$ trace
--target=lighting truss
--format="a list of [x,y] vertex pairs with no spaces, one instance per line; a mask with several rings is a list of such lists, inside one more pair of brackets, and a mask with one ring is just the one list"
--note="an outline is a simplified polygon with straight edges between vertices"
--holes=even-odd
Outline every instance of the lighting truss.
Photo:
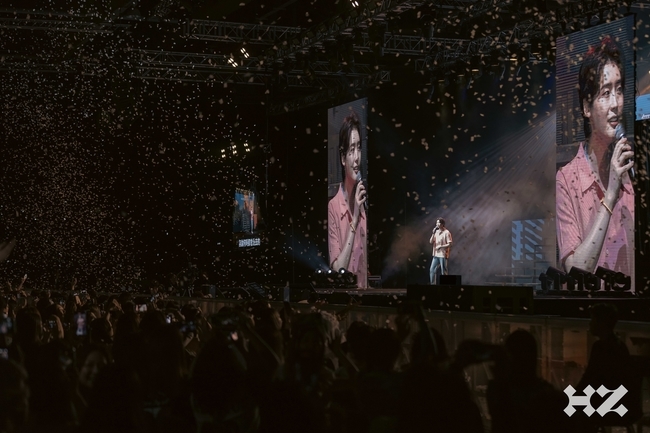
[[18,10],[0,10],[0,28],[5,29],[30,30],[33,31],[49,31],[67,33],[80,33],[103,34],[113,33],[116,28],[125,26],[109,22],[98,22],[96,18],[91,16],[84,16],[55,12],[24,11]]
[[424,58],[416,60],[416,68],[420,70],[428,69],[430,70],[440,66],[444,66],[450,62],[460,58],[466,58],[477,55],[485,55],[490,54],[493,49],[504,49],[511,43],[524,44],[530,40],[531,36],[535,33],[542,33],[546,30],[552,33],[554,29],[553,23],[549,17],[545,17],[540,23],[533,20],[527,20],[516,24],[514,28],[498,32],[493,35],[483,37],[472,40],[461,40],[463,39],[450,40],[446,43],[442,40],[434,39],[427,43],[433,48]]
[[299,27],[292,27],[269,25],[238,23],[221,21],[199,20],[193,20],[183,25],[183,33],[186,38],[196,40],[240,43],[255,44],[272,45],[281,40],[294,37],[300,35],[304,30]]
[[316,105],[333,100],[339,96],[346,94],[350,91],[373,86],[391,81],[390,71],[378,71],[374,74],[366,77],[358,77],[345,83],[342,77],[337,86],[331,86],[323,90],[284,103],[272,104],[268,114],[275,115],[296,111],[311,106]]

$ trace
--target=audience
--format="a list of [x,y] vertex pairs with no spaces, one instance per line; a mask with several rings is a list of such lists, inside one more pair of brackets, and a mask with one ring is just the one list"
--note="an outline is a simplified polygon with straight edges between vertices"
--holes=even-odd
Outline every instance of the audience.
[[[11,291],[0,296],[0,433],[78,432],[209,433],[269,432],[378,433],[433,431],[479,433],[490,431],[494,433],[594,431],[597,425],[571,419],[564,412],[568,397],[538,376],[538,343],[530,333],[520,329],[507,336],[503,347],[472,340],[462,341],[454,352],[449,351],[442,335],[426,321],[422,307],[403,304],[396,313],[395,326],[376,329],[361,321],[352,321],[347,329],[341,329],[340,317],[321,310],[299,314],[286,302],[278,310],[265,300],[232,302],[212,314],[205,313],[191,300],[179,303],[160,291],[148,292],[146,297],[125,292],[112,296],[76,290],[71,293],[40,291],[19,299]],[[610,305],[594,305],[590,330],[596,338],[583,379],[575,386],[579,391],[589,384],[613,389],[622,383],[634,388],[635,372],[627,347],[615,336],[616,312]],[[467,367],[484,363],[491,367],[486,397],[490,422],[486,421],[468,384]]]
[[568,396],[537,376],[537,343],[532,334],[520,328],[506,338],[504,351],[499,350],[494,359],[494,379],[490,381],[487,391],[487,401],[492,423],[492,433],[539,433],[552,431],[559,433],[571,431],[570,419],[563,411],[568,403]]
[[[641,397],[641,373],[633,362],[625,343],[618,338],[614,331],[618,318],[618,312],[615,306],[611,304],[601,303],[593,306],[590,311],[591,318],[589,328],[590,333],[598,339],[592,346],[587,366],[581,379],[575,389],[582,390],[591,385],[594,390],[598,390],[601,385],[612,391],[623,385],[628,391],[620,401],[629,411],[622,417],[616,413],[611,412],[602,417],[584,417],[581,410],[577,414],[577,418],[580,422],[579,428],[586,433],[596,432],[601,426],[622,425],[628,425],[633,423],[642,416]],[[597,394],[592,397],[594,407],[599,407],[605,399]]]

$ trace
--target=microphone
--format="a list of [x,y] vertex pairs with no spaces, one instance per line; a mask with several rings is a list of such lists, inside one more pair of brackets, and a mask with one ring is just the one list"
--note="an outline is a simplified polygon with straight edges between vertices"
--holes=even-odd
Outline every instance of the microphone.
[[[367,211],[368,209],[368,200],[367,189],[366,191],[366,199],[363,204],[365,210]],[[362,176],[360,171],[358,171],[356,179],[358,183],[361,183],[362,181]]]
[[[615,140],[617,141],[626,136],[626,132],[624,127],[622,123],[620,122],[616,125],[615,132]],[[634,167],[631,167],[628,171],[628,172],[630,179],[634,180],[635,178],[635,172]],[[626,162],[626,164],[632,160],[628,159]],[[631,142],[629,146],[632,146]]]

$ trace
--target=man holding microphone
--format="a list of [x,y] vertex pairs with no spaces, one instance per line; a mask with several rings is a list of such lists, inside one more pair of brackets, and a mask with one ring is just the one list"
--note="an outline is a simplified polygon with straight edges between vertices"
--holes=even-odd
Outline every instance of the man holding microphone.
[[[429,242],[433,247],[432,253],[433,257],[430,269],[430,285],[439,284],[440,279],[439,275],[448,275],[448,262],[450,250],[452,243],[452,237],[450,232],[445,227],[445,220],[442,218],[437,218],[436,223],[436,227],[434,228]],[[438,272],[439,268],[441,272]]]

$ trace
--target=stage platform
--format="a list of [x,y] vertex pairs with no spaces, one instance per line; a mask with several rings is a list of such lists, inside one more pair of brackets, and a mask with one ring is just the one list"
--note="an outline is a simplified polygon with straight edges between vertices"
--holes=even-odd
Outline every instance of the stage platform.
[[466,285],[451,286],[411,285],[407,289],[399,288],[364,289],[352,288],[313,288],[315,293],[320,301],[337,305],[346,305],[352,303],[364,306],[385,307],[396,307],[401,303],[407,301],[422,301],[426,308],[434,310],[461,311],[502,314],[515,314],[556,316],[570,318],[589,318],[589,306],[604,302],[613,304],[618,308],[621,320],[642,321],[650,321],[650,298],[638,297],[629,292],[605,291],[588,292],[584,291],[549,291],[545,294],[526,285],[522,286]]
[[243,287],[219,288],[214,290],[213,298],[241,300],[254,299],[266,299],[272,302],[283,302],[317,304],[329,304],[338,306],[353,305],[368,307],[396,308],[404,302],[422,302],[429,311],[451,311],[509,315],[544,316],[554,316],[566,318],[589,318],[589,307],[595,304],[605,302],[613,304],[618,308],[621,320],[650,322],[650,297],[639,297],[632,293],[619,291],[548,291],[544,293],[528,285],[517,286],[509,285],[500,286],[490,285],[410,285],[406,288],[337,288],[315,287],[311,284],[280,286],[263,286],[255,284]]

